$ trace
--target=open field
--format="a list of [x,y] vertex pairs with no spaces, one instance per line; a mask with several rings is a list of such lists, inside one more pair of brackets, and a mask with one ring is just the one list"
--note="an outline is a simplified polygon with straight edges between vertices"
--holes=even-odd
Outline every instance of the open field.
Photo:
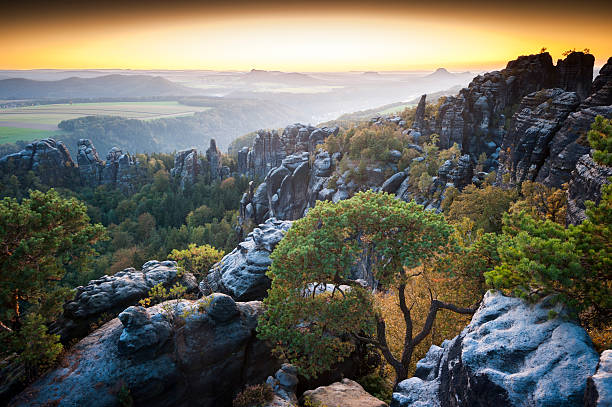
[[58,123],[64,120],[93,115],[107,115],[146,120],[192,115],[196,112],[204,111],[211,108],[203,106],[187,106],[174,101],[153,101],[149,102],[110,102],[88,103],[60,104],[41,105],[13,108],[0,109],[0,144],[11,143],[21,140],[28,141],[57,135],[59,131],[57,127]]
[[151,102],[116,102],[38,105],[25,107],[0,109],[0,126],[22,127],[17,123],[22,123],[24,128],[32,128],[32,124],[47,125],[54,129],[60,121],[90,115],[108,115],[139,119],[154,119],[190,115],[197,112],[206,110],[210,107],[182,105],[175,101],[155,101]]
[[63,132],[56,130],[46,130],[27,128],[3,126],[0,126],[0,144],[11,143],[18,141],[30,141],[35,139],[39,139],[52,137],[56,137]]

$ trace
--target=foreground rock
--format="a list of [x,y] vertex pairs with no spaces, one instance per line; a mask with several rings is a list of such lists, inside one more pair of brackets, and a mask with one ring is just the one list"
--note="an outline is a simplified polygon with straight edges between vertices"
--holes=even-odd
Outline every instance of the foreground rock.
[[271,218],[250,233],[232,252],[227,255],[210,270],[207,276],[199,285],[200,291],[206,295],[215,292],[221,292],[229,295],[238,301],[260,300],[264,298],[271,283],[269,278],[265,274],[271,263],[270,254],[293,223],[289,221],[281,221]]
[[159,406],[229,406],[233,397],[247,384],[261,383],[279,367],[279,363],[271,356],[266,345],[256,339],[255,327],[263,305],[259,302],[236,303],[227,295],[215,294],[196,301],[170,301],[151,308],[130,307],[114,319],[78,343],[62,361],[60,367],[50,372],[29,387],[12,402],[13,406],[49,405],[102,407],[119,405],[119,392],[128,392],[136,405]]
[[176,283],[182,284],[190,292],[197,292],[197,281],[191,273],[185,272],[179,273],[176,261],[149,261],[143,265],[141,271],[129,268],[110,276],[106,275],[96,280],[92,280],[85,286],[77,287],[75,297],[64,305],[64,314],[52,328],[53,332],[60,334],[63,342],[67,341],[73,338],[81,338],[89,332],[91,324],[97,323],[100,318],[112,318],[128,306],[137,304],[139,300],[146,297],[151,289],[158,284],[163,284],[167,289]]
[[[586,331],[568,319],[561,305],[553,306],[545,300],[536,305],[531,305],[520,299],[507,297],[490,291],[485,296],[479,309],[463,332],[452,340],[443,342],[442,347],[432,346],[424,359],[418,362],[415,377],[402,381],[393,395],[392,407],[456,406],[583,406],[587,378],[595,373],[599,358]],[[551,310],[560,315],[554,318],[548,317]]]
[[274,399],[261,407],[298,407],[298,402],[296,392],[298,381],[298,373],[297,368],[289,364],[283,364],[279,370],[275,373],[274,377],[270,376],[267,378],[266,383],[271,387],[274,392]]
[[334,383],[328,386],[324,386],[304,392],[303,396],[305,400],[310,400],[314,406],[321,406],[364,407],[387,407],[386,403],[372,396],[368,393],[357,383],[349,379],[344,378],[341,382]]
[[602,353],[596,374],[589,378],[587,384],[587,388],[585,396],[585,407],[597,407],[612,406],[612,350],[607,350]]

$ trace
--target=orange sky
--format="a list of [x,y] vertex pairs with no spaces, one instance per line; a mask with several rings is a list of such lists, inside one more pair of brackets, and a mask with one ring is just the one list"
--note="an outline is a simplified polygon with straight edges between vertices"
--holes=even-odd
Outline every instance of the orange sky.
[[341,3],[319,2],[252,2],[210,3],[169,0],[165,2],[121,2],[73,3],[69,1],[21,3],[0,10],[0,69],[71,68],[202,69],[228,70],[273,69],[288,71],[429,70],[442,66],[452,70],[472,70],[498,68],[518,55],[538,52],[544,45],[555,58],[568,48],[589,48],[596,57],[596,65],[602,65],[612,53],[612,29],[610,5],[606,3],[514,1],[513,6],[497,5],[493,2],[432,2],[426,6],[402,2],[361,3],[356,1]]

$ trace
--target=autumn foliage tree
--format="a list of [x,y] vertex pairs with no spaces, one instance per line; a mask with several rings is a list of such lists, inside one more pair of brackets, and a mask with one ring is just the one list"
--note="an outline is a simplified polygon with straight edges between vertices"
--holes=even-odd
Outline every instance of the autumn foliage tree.
[[[465,314],[472,314],[476,308],[462,308],[439,300],[431,295],[427,314],[417,333],[414,327],[411,305],[406,298],[406,285],[418,272],[414,268],[438,261],[438,257],[447,251],[452,230],[441,215],[428,211],[414,202],[408,203],[397,199],[389,193],[359,192],[353,198],[336,203],[320,202],[303,218],[296,221],[272,254],[273,263],[267,275],[273,280],[268,296],[264,301],[266,308],[257,328],[260,336],[274,344],[275,352],[298,366],[304,375],[315,376],[353,352],[355,340],[371,344],[379,350],[395,372],[395,384],[407,377],[414,348],[429,335],[438,312],[444,309]],[[395,293],[405,324],[403,345],[400,354],[393,354],[388,344],[386,322],[374,306],[374,296],[371,289],[350,278],[358,260],[365,255],[373,260],[371,272],[380,289]]]

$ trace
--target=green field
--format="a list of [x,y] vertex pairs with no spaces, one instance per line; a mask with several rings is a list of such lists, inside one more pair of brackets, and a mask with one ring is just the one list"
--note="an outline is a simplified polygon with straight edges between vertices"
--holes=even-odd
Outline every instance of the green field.
[[41,139],[50,137],[54,138],[61,134],[61,131],[32,129],[30,128],[8,127],[4,127],[0,126],[0,144],[11,143],[18,141],[30,141],[36,139]]
[[379,111],[378,114],[383,115],[388,115],[397,113],[401,112],[407,108],[407,107],[411,107],[415,105],[413,104],[402,104],[402,105],[391,107],[384,110]]
[[49,137],[56,133],[59,122],[84,116],[97,115],[104,115],[117,116],[145,120],[173,117],[186,116],[210,109],[210,107],[200,106],[189,106],[181,104],[176,101],[156,101],[152,102],[109,102],[39,105],[15,108],[0,109],[0,143],[6,143],[21,140],[31,140],[44,137]]

